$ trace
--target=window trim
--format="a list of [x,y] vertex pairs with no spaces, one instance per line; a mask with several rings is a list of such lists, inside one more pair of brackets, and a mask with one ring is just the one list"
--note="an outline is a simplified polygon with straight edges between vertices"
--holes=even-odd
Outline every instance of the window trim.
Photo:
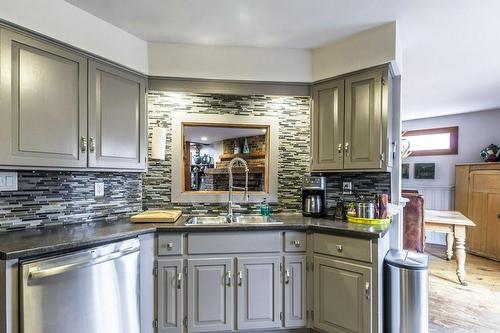
[[402,135],[404,137],[416,136],[437,134],[448,133],[450,134],[450,149],[436,149],[426,150],[412,151],[410,147],[411,154],[407,157],[420,156],[424,156],[447,155],[458,155],[458,133],[459,127],[455,126],[453,127],[448,127],[427,129],[415,130],[411,130],[403,132]]

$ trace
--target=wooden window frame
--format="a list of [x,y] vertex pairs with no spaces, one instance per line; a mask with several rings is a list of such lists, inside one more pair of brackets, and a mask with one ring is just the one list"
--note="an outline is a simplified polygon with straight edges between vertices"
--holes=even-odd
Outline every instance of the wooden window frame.
[[459,126],[455,126],[453,127],[448,127],[427,129],[415,130],[411,130],[403,132],[402,136],[405,137],[427,135],[447,133],[451,134],[450,135],[450,149],[436,149],[426,150],[412,151],[410,146],[411,153],[408,157],[419,156],[424,156],[447,155],[458,155],[458,134]]

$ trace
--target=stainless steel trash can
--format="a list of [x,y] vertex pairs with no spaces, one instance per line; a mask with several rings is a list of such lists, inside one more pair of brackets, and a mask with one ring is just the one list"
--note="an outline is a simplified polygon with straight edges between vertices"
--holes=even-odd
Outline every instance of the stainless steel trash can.
[[385,257],[384,270],[384,332],[395,333],[428,333],[428,259],[427,255],[405,250],[401,251],[397,250],[390,250]]

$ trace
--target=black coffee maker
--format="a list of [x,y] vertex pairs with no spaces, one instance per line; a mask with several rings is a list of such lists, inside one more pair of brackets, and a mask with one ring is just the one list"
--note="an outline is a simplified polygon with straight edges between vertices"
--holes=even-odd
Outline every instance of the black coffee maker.
[[319,217],[326,215],[326,178],[321,176],[314,176],[310,174],[305,174],[303,179],[302,194],[302,212],[304,216],[308,216]]

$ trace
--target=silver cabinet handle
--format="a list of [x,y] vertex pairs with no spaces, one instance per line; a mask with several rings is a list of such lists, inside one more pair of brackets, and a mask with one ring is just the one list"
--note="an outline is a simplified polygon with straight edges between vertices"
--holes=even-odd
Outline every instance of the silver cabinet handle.
[[344,147],[346,155],[347,156],[349,156],[349,144],[347,141],[345,144],[345,149]]
[[338,244],[340,245],[336,245],[336,248],[338,252],[342,252],[343,248],[342,245]]
[[177,288],[180,289],[181,289],[182,283],[182,273],[178,273],[177,276]]
[[342,152],[342,143],[339,143],[338,146],[338,153],[341,154]]
[[370,284],[371,283],[367,282],[365,284],[365,290],[366,298],[369,299],[370,299]]
[[80,144],[81,152],[84,153],[87,151],[87,141],[86,137],[82,136],[80,140]]
[[285,284],[289,284],[290,280],[290,274],[288,269],[286,269],[285,272]]
[[242,286],[242,282],[243,278],[242,271],[239,271],[238,274],[238,286]]
[[90,137],[90,146],[89,151],[90,153],[94,153],[96,146],[95,140],[94,137]]
[[231,287],[231,271],[227,271],[226,274],[226,285],[229,287]]
[[300,240],[293,240],[295,241],[291,241],[291,244],[298,248],[299,248],[301,244]]

